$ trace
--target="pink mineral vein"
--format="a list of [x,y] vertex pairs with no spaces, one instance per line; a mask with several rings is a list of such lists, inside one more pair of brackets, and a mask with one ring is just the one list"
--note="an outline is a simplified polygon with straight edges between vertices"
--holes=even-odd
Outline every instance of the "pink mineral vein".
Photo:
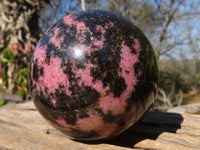
[[103,34],[107,31],[100,25],[96,25],[96,30],[102,33]]
[[[38,44],[37,46],[34,53],[34,60],[33,61],[37,62],[38,69],[39,68],[41,68],[42,67],[44,62],[45,62],[46,54],[45,48],[44,47],[40,47]],[[33,70],[31,72],[32,81],[34,85],[38,85],[36,87],[37,90],[40,90],[39,87],[38,83],[34,80],[33,79]],[[32,63],[32,67],[33,69],[33,64]]]
[[[110,110],[111,110],[113,114],[117,114],[122,113],[125,109],[127,104],[126,101],[131,95],[133,91],[134,93],[134,87],[137,83],[137,78],[135,74],[134,67],[134,66],[138,61],[138,57],[139,53],[135,54],[132,53],[130,48],[126,45],[122,44],[122,48],[121,59],[119,63],[119,68],[121,68],[121,72],[119,69],[118,74],[124,78],[126,84],[126,88],[119,97],[114,97],[112,93],[111,93],[102,99],[100,103],[100,106],[105,114],[107,112]],[[140,51],[140,47],[139,47],[137,42],[135,42],[137,45],[135,50],[139,52]]]
[[101,127],[104,123],[100,116],[97,114],[91,114],[89,117],[85,118],[78,118],[77,123],[76,123],[78,128],[79,128],[84,131],[89,132],[99,127],[100,125]]
[[[48,94],[53,93],[54,93],[56,89],[58,89],[60,85],[64,86],[65,93],[69,96],[71,96],[71,92],[68,88],[70,84],[69,79],[68,81],[68,76],[64,73],[62,68],[61,67],[61,59],[55,56],[54,57],[52,56],[50,60],[50,64],[49,65],[43,60],[43,74],[44,75],[39,78],[38,82],[35,82],[36,86],[38,91],[45,91],[44,87],[48,89]],[[56,99],[52,99],[52,102],[55,106],[56,100]],[[42,54],[42,58],[40,59],[43,59],[43,56]],[[38,57],[37,55],[36,59]],[[38,53],[41,54],[43,53]],[[48,96],[47,94],[46,96]]]
[[78,31],[82,30],[86,30],[87,28],[84,22],[80,21],[76,21],[74,16],[70,15],[67,16],[62,19],[64,19],[64,23],[70,26],[75,25]]
[[63,128],[67,131],[71,131],[71,129],[69,128],[73,127],[73,126],[67,123],[66,124],[66,120],[62,118],[58,119],[57,118],[56,122],[63,127],[65,127]]
[[46,56],[46,51],[44,47],[40,47],[38,44],[37,46],[34,53],[34,61],[38,60],[37,61],[37,65],[42,66],[45,60]]
[[54,96],[53,98],[52,96],[51,101],[55,107],[57,100]]
[[85,39],[86,41],[85,37],[80,34],[81,35],[78,35],[77,39],[80,43],[84,43]]
[[61,32],[59,28],[54,28],[54,32],[52,33],[51,34],[51,39],[50,37],[49,43],[51,43],[55,45],[56,47],[60,47],[60,44],[63,40],[64,42],[64,34],[63,36],[58,38],[59,37],[57,37],[60,32]]
[[134,47],[134,49],[137,53],[137,55],[140,51],[140,44],[138,40],[136,39],[134,39],[133,49]]
[[95,46],[99,49],[102,49],[105,43],[105,39],[106,40],[104,36],[101,36],[101,39],[99,40],[96,38],[94,38],[92,42],[93,42],[94,46]]
[[72,67],[72,72],[75,74],[76,78],[80,78],[79,82],[78,80],[78,85],[81,86],[83,85],[81,85],[82,83],[86,86],[88,86],[94,89],[100,93],[101,94],[105,93],[109,88],[107,87],[103,87],[103,85],[102,81],[99,80],[93,81],[94,78],[93,77],[91,74],[91,71],[92,67],[96,67],[94,65],[89,62],[90,63],[85,64],[85,68],[83,69],[75,69],[77,70],[73,69],[76,67]]
[[108,22],[110,23],[106,23],[105,28],[107,29],[114,26],[114,23],[112,22]]
[[80,118],[78,119],[76,124],[78,129],[83,130],[81,131],[91,132],[89,131],[94,131],[98,134],[104,137],[112,137],[114,132],[119,131],[119,127],[120,128],[117,124],[113,123],[109,123],[105,122],[99,114],[90,114],[90,116],[86,118]]
[[[68,76],[64,73],[62,68],[61,67],[61,59],[57,57],[51,57],[50,61],[50,65],[49,65],[45,63],[43,66],[43,70],[44,74],[43,77],[44,81],[44,85],[43,86],[48,88],[48,90],[53,92],[55,89],[59,88],[59,85],[64,85],[65,87],[69,87],[70,83],[68,79]],[[70,91],[66,90],[68,96],[69,95],[71,94]]]

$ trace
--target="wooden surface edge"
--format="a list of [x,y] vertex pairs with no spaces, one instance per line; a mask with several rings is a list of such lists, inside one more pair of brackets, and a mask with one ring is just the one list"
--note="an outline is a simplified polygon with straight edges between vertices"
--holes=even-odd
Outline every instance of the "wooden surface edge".
[[118,150],[141,149],[174,149],[189,150],[200,149],[200,115],[156,112],[151,111],[147,113],[141,121],[120,135],[114,138],[109,140],[90,142],[81,142],[68,139],[66,136],[53,128],[42,118],[31,101],[26,103],[16,104],[11,104],[0,108],[0,150],[42,150],[46,149],[51,150],[103,150]]

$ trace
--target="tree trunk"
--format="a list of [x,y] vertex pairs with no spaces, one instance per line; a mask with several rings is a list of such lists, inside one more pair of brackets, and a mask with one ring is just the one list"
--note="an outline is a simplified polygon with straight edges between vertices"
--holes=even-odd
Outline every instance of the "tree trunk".
[[86,11],[85,4],[85,0],[81,0],[81,5],[82,11]]

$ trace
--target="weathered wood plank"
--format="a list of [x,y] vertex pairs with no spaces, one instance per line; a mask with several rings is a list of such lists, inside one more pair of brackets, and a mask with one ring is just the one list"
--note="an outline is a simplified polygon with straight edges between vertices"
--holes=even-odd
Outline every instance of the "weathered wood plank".
[[200,103],[196,103],[194,104],[189,104],[175,107],[168,110],[168,112],[185,113],[192,114],[198,114],[196,113],[200,112]]
[[0,108],[0,149],[23,150],[42,150],[46,149],[51,150],[93,150],[117,150],[140,149],[174,149],[189,150],[200,149],[200,115],[184,114],[171,113],[149,112],[147,114],[141,121],[129,129],[125,132],[113,139],[109,140],[100,141],[92,142],[81,142],[68,139],[65,135],[56,130],[46,123],[36,110],[32,102],[20,104],[11,104]]

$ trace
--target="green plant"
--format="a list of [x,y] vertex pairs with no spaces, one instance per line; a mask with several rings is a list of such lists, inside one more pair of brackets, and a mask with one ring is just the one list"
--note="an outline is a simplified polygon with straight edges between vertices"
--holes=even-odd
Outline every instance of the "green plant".
[[200,74],[197,74],[196,77],[198,80],[199,85],[200,83]]
[[23,99],[24,100],[28,99],[27,98],[28,92],[28,68],[29,64],[26,68],[19,69],[18,73],[18,77],[16,83],[18,92],[17,90],[18,95],[19,93]]
[[2,100],[0,102],[0,107],[6,105],[8,103],[6,101]]
[[158,91],[157,93],[155,102],[154,107],[155,110],[165,111],[169,109],[170,108],[177,106],[182,105],[183,101],[182,95],[179,93],[184,92],[189,90],[189,88],[187,83],[184,79],[183,76],[184,75],[180,72],[181,71],[171,67],[166,67],[160,70],[160,79]]
[[[9,79],[7,75],[3,74],[3,69],[5,73],[5,71],[6,66],[5,68],[6,65],[7,67],[8,72],[12,67],[14,65],[12,65],[14,58],[15,60],[16,55],[16,53],[15,55],[12,51],[11,52],[9,48],[5,48],[2,53],[2,56],[0,60],[1,65],[0,70],[0,87],[1,93],[2,97],[1,95],[0,106],[2,106],[6,104],[6,103],[4,99],[4,95],[7,88],[8,83],[8,79]],[[5,64],[4,68],[3,66],[2,68],[2,63]]]
[[2,53],[2,58],[1,56],[0,60],[2,64],[3,76],[2,74],[3,78],[3,84],[5,85],[6,89],[6,91],[11,92],[13,92],[14,86],[15,86],[13,81],[15,80],[15,74],[12,73],[15,71],[16,67],[15,68],[16,64],[15,61],[14,63],[16,56],[17,55],[8,48],[5,48]]
[[9,48],[7,48],[3,50],[3,57],[1,58],[1,62],[6,63],[12,63],[15,57],[16,57],[16,53],[15,55],[12,51],[11,52]]
[[5,86],[3,83],[2,78],[0,78],[0,86],[1,96],[0,103],[0,107],[6,104],[5,100],[4,100]]

